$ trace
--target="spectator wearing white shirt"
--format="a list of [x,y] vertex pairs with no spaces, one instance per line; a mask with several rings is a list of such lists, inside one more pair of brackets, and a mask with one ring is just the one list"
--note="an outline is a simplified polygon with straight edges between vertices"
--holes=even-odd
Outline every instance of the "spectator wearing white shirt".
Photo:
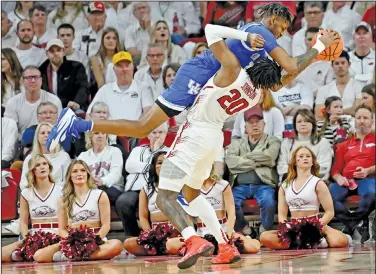
[[90,105],[87,112],[91,112],[91,108],[95,102],[100,101],[106,103],[111,110],[111,118],[116,120],[118,119],[137,120],[150,109],[154,102],[152,92],[150,87],[144,83],[140,83],[133,79],[134,73],[134,66],[132,60],[132,56],[127,52],[122,51],[114,55],[113,60],[113,69],[116,76],[116,82],[106,84],[101,88],[98,91]]
[[355,116],[355,109],[361,102],[361,94],[362,84],[354,79],[350,74],[349,69],[351,64],[348,53],[344,50],[339,57],[332,62],[333,70],[336,76],[336,79],[327,85],[318,89],[316,99],[316,103],[315,112],[316,120],[323,120],[323,116],[321,111],[324,107],[325,101],[327,97],[333,96],[337,96],[341,98],[343,103],[344,113],[350,115]]
[[18,138],[18,131],[16,122],[12,119],[6,117],[2,117],[4,116],[4,108],[2,105],[1,110],[1,126],[2,130],[1,139],[1,167],[4,168],[9,168],[14,159],[15,154],[16,150],[16,145]]
[[[15,30],[19,22],[23,20],[29,20],[29,11],[32,7],[33,5],[33,1],[16,1],[15,9],[12,11],[8,13],[8,18],[13,24],[12,28]],[[5,3],[2,3],[2,7],[4,4]]]
[[34,26],[34,32],[35,30],[33,41],[33,45],[40,48],[45,48],[49,40],[56,38],[56,32],[54,28],[47,28],[47,16],[46,9],[44,6],[35,4],[29,11],[30,19]]
[[129,25],[128,21],[129,15],[127,15],[127,11],[125,9],[125,2],[119,1],[109,1],[108,3],[107,1],[106,14],[106,27],[111,27],[116,29],[119,33],[121,46],[124,47],[123,42],[125,38],[126,37],[125,32],[126,29]]
[[90,58],[97,54],[100,47],[101,38],[102,36],[103,30],[105,26],[106,18],[105,7],[104,2],[90,2],[88,8],[89,15],[88,17],[89,25],[91,25],[87,28],[77,32],[75,38],[73,42],[73,49],[85,52],[88,56]]
[[85,68],[86,73],[88,76],[88,80],[90,76],[90,73],[89,60],[87,56],[84,52],[76,50],[73,47],[73,41],[75,37],[75,30],[73,26],[69,24],[61,24],[57,30],[57,34],[59,39],[63,42],[64,46],[64,50],[65,56],[68,60],[72,61],[76,61],[82,63]]
[[[158,2],[150,2],[151,16],[152,21],[163,20],[167,22],[174,44],[178,44],[190,35],[198,33],[200,31],[201,25],[199,18],[199,16],[196,12],[192,2],[178,2],[160,1]],[[173,23],[174,21],[174,17],[177,17],[178,26],[174,27]]]
[[375,67],[375,51],[371,48],[372,42],[372,31],[370,25],[363,21],[357,25],[354,34],[355,49],[349,53],[351,65],[350,68],[355,75],[356,79],[366,83],[370,79],[372,78],[372,74]]
[[[332,68],[330,62],[324,61],[316,61],[311,64],[296,78],[298,82],[302,83],[309,87],[310,91],[316,92],[318,88],[323,86],[334,80],[334,73]],[[319,30],[319,28],[315,27],[311,27],[306,30],[305,37],[305,43],[307,50],[311,48],[312,40]]]
[[120,39],[118,31],[114,28],[108,27],[104,29],[102,34],[100,46],[98,53],[91,58],[91,66],[94,76],[98,88],[101,88],[105,83],[106,85],[105,77],[108,64],[112,63],[112,59],[115,54],[121,51]]
[[299,83],[294,79],[285,86],[276,92],[272,93],[274,100],[276,104],[281,110],[285,118],[285,124],[292,124],[293,117],[299,109],[307,109],[312,110],[313,105],[314,101],[312,92],[305,84]]
[[47,23],[47,27],[53,29],[58,29],[60,25],[65,24],[69,24],[73,26],[76,31],[80,31],[81,30],[90,27],[87,18],[87,10],[84,6],[82,2],[78,2],[62,1],[59,7],[53,10],[48,14]]
[[12,49],[8,48],[3,48],[1,54],[2,54],[1,67],[1,73],[2,77],[1,82],[1,104],[5,106],[10,98],[23,91],[24,89],[21,83],[22,68],[15,53]]
[[141,83],[147,83],[151,88],[153,92],[153,100],[155,101],[164,90],[163,84],[162,69],[162,65],[164,62],[165,57],[164,53],[163,46],[159,44],[149,44],[147,52],[147,58],[148,66],[137,71],[135,75],[134,79]]
[[132,24],[128,26],[125,32],[125,36],[124,45],[125,49],[131,54],[135,64],[138,65],[140,62],[141,56],[143,51],[150,42],[150,37],[152,22],[151,24],[150,9],[148,2],[135,2],[132,4],[134,17],[138,20],[135,24]]
[[17,28],[17,35],[20,41],[18,45],[12,49],[15,51],[15,52],[21,65],[24,69],[30,65],[35,66],[40,66],[47,58],[44,50],[40,48],[33,46],[32,42],[34,35],[34,30],[33,23],[28,20],[23,20],[18,23]]
[[2,10],[1,13],[1,48],[11,48],[15,46],[16,45],[17,37],[15,32],[12,27],[12,23],[8,18],[6,13]]
[[349,5],[346,5],[346,1],[332,1],[332,8],[327,10],[324,17],[322,25],[323,28],[327,28],[332,29],[340,33],[344,42],[344,44],[348,51],[353,49],[354,45],[352,37],[353,35],[353,31],[358,24],[359,24],[361,20],[361,16],[356,12],[351,9]]
[[315,1],[317,2],[304,2],[304,18],[306,19],[307,25],[303,27],[293,35],[292,42],[292,56],[298,56],[304,54],[307,50],[305,42],[305,36],[307,29],[312,27],[319,28],[322,24],[324,16],[324,10],[322,2]]
[[[264,129],[264,133],[270,136],[274,136],[281,140],[282,140],[283,136],[284,126],[284,118],[281,109],[277,108],[270,90],[265,90],[260,100],[261,108],[263,112],[263,119],[265,123]],[[246,122],[244,117],[244,113],[240,113],[236,115],[234,126],[232,132],[232,138],[241,138],[247,135],[246,130]]]
[[42,83],[42,79],[40,70],[34,66],[30,66],[25,68],[22,75],[21,82],[25,89],[25,91],[9,99],[4,116],[15,120],[18,126],[19,133],[21,133],[24,129],[33,125],[37,124],[37,111],[38,105],[42,102],[49,101],[55,104],[58,108],[58,112],[60,113],[62,108],[61,102],[59,98],[53,94],[45,91],[41,89]]
[[88,150],[80,154],[77,159],[85,161],[89,168],[95,182],[98,188],[104,190],[108,196],[111,204],[114,205],[117,199],[124,191],[124,178],[122,177],[123,161],[122,153],[117,147],[109,146],[108,143],[108,134],[97,132],[88,132],[86,135],[86,147]]
[[[159,43],[163,45],[165,53],[165,60],[163,66],[167,65],[171,63],[178,63],[181,65],[188,59],[185,52],[180,46],[176,45],[171,42],[171,37],[169,29],[166,21],[161,20],[156,22],[155,27],[152,29],[150,43]],[[139,69],[147,66],[147,59],[146,61],[147,50],[144,50],[142,54],[141,60],[140,62]]]

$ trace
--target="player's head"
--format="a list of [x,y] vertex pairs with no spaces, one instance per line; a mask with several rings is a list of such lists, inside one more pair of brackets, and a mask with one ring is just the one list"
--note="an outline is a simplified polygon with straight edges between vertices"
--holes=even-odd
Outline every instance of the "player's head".
[[281,79],[281,69],[279,65],[274,61],[267,58],[261,58],[261,60],[256,63],[251,67],[246,70],[252,81],[255,88],[262,89],[272,89],[273,91],[277,90],[282,86]]
[[261,11],[262,21],[265,25],[273,34],[277,38],[281,37],[285,30],[289,27],[293,20],[294,16],[291,12],[289,8],[282,5],[278,3],[271,3],[264,6],[263,10]]

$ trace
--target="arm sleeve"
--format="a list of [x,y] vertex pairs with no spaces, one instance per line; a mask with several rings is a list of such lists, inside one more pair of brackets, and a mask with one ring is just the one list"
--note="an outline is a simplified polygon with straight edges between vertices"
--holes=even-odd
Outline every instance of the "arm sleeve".
[[120,180],[122,175],[123,159],[121,152],[118,148],[114,147],[112,147],[111,152],[112,153],[111,158],[111,165],[109,173],[105,176],[101,178],[103,182],[103,184],[109,187],[116,183]]
[[144,173],[148,170],[149,166],[150,165],[146,162],[142,162],[139,160],[141,151],[145,147],[135,147],[131,152],[125,164],[125,168],[128,173]]

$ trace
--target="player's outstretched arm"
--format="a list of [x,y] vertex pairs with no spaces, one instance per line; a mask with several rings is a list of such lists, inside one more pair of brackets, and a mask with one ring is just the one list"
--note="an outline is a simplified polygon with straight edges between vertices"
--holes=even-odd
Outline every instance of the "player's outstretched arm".
[[92,131],[100,132],[120,136],[134,137],[139,138],[146,137],[152,130],[156,128],[160,125],[168,120],[169,118],[166,114],[157,104],[153,104],[152,108],[144,115],[138,120],[133,121],[129,120],[93,120],[93,127]]
[[[215,77],[215,84],[220,87],[225,87],[232,83],[238,76],[241,67],[240,63],[238,59],[230,50],[227,45],[222,38],[229,38],[241,40],[246,41],[250,40],[250,36],[254,34],[249,33],[217,25],[207,24],[205,28],[205,34],[210,50],[221,64],[221,68],[218,72],[217,77]],[[265,40],[258,34],[254,35],[254,39],[261,47]]]
[[316,56],[329,47],[333,44],[338,42],[340,38],[339,34],[333,30],[329,30],[316,40],[316,44],[305,53],[296,57],[290,57],[285,50],[280,47],[277,47],[270,52],[270,56],[279,63],[279,64],[284,70],[289,73],[286,75],[282,76],[281,80],[283,85],[287,84],[289,82],[296,77],[315,60]]

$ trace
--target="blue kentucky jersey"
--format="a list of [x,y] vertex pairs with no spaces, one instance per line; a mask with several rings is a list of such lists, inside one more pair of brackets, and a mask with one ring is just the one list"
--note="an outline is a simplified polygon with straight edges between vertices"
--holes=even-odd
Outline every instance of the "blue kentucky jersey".
[[[207,82],[219,69],[221,65],[210,50],[206,50],[202,55],[191,59],[184,63],[179,70],[173,82],[169,88],[159,96],[156,103],[160,106],[169,117],[176,115],[193,104],[200,90]],[[278,46],[276,39],[272,33],[261,23],[250,23],[240,28],[240,30],[261,35],[265,41],[264,48],[252,49],[249,43],[235,39],[227,39],[226,42],[229,48],[238,58],[243,68],[251,66],[261,58],[265,57],[267,52],[269,54],[272,50]]]

